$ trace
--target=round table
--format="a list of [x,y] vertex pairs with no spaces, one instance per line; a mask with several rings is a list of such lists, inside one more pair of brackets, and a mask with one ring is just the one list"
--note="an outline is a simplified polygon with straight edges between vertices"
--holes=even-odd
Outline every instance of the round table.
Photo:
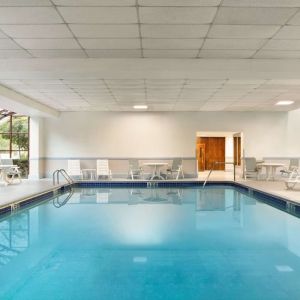
[[256,165],[267,168],[266,169],[266,180],[274,180],[275,178],[276,169],[279,167],[283,167],[286,165],[279,163],[261,163]]
[[152,168],[152,175],[150,179],[150,180],[154,180],[156,178],[162,180],[166,179],[165,178],[161,176],[160,172],[160,168],[164,166],[167,166],[168,164],[169,163],[156,162],[153,162],[149,163],[145,163],[142,165],[147,166]]
[[90,180],[96,180],[97,178],[97,174],[96,169],[84,169],[80,170],[82,171],[82,179],[85,180],[85,179]]

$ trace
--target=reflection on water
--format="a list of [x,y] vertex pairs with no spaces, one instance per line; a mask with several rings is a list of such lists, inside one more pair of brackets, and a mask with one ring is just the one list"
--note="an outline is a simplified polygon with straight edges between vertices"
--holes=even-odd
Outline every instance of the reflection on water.
[[[236,191],[231,190],[219,189],[200,189],[198,193],[199,196],[197,200],[196,207],[196,211],[224,211],[232,208],[235,212],[240,210],[240,206],[242,194]],[[230,195],[226,197],[226,193],[230,193]]]
[[166,203],[181,204],[181,201],[183,197],[183,189],[162,189],[150,188],[148,189],[131,189],[130,192],[130,196],[129,198],[130,204],[142,204],[146,202],[149,203]]
[[0,221],[0,299],[131,299],[177,299],[181,300],[208,299],[261,299],[261,294],[266,299],[298,299],[299,291],[297,286],[300,274],[300,220],[254,199],[231,188],[210,187],[206,189],[188,188],[165,188],[159,189],[129,188],[113,188],[75,189],[57,197],[35,208],[22,211]]
[[0,265],[4,265],[8,263],[15,257],[27,248],[29,247],[29,235],[30,237],[29,231],[30,229],[29,224],[30,220],[29,215],[29,211],[25,211],[18,214],[13,217],[7,219],[0,222]]

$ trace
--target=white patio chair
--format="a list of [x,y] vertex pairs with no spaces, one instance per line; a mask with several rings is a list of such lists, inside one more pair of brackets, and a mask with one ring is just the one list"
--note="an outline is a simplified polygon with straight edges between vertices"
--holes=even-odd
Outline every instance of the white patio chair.
[[143,178],[143,171],[142,167],[139,166],[139,161],[136,159],[130,159],[129,162],[129,170],[128,174],[131,179],[134,180],[134,177],[141,178]]
[[12,159],[1,159],[0,164],[2,165],[13,166],[6,169],[6,167],[3,171],[4,180],[11,184],[14,182],[14,179],[18,179],[19,183],[23,182],[22,181],[21,177],[21,173],[20,169],[16,164],[15,166]]
[[289,189],[295,189],[293,188],[297,185],[296,184],[300,183],[300,179],[299,170],[297,169],[293,169],[295,170],[291,172],[288,179],[285,182],[286,188]]
[[109,161],[107,160],[97,160],[97,178],[102,177],[107,177],[108,179],[112,179],[112,173],[110,169],[109,168]]
[[290,160],[289,167],[287,168],[283,168],[285,169],[280,170],[281,175],[284,176],[289,176],[293,171],[298,169],[299,167],[299,159],[297,158],[291,158]]
[[178,180],[180,175],[181,175],[183,179],[184,177],[182,162],[182,159],[180,158],[175,158],[174,160],[173,158],[172,166],[168,168],[167,169],[167,178],[168,178],[170,174],[172,178],[173,177],[173,173],[176,173],[176,180]]
[[78,178],[83,179],[82,174],[80,163],[80,160],[68,160],[68,165],[67,172],[70,177],[74,177]]
[[245,179],[252,178],[259,179],[260,175],[261,167],[258,165],[255,157],[246,157],[244,158],[245,166],[245,171],[244,175]]

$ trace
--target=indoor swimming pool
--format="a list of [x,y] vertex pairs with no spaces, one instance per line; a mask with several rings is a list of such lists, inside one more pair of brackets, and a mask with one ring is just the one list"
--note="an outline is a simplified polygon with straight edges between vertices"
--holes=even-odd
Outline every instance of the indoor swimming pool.
[[130,187],[126,188],[83,188],[77,187],[44,201],[38,205],[17,211],[0,219],[0,299],[44,299],[98,299],[121,300],[168,299],[177,300],[212,299],[299,299],[300,291],[300,219],[251,196],[245,191],[228,186],[209,186],[204,189],[197,187],[182,187],[151,188]]

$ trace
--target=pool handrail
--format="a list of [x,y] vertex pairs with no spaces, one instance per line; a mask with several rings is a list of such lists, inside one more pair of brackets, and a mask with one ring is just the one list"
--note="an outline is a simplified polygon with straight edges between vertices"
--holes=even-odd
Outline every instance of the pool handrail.
[[52,175],[53,183],[53,185],[59,184],[60,183],[59,178],[60,178],[59,175],[61,174],[69,184],[70,184],[74,183],[73,179],[69,176],[65,169],[58,169],[54,171]]
[[212,172],[213,171],[216,164],[224,164],[224,165],[228,164],[232,164],[234,168],[233,167],[234,175],[234,181],[236,181],[236,167],[235,169],[236,165],[235,162],[222,162],[214,161],[212,165],[212,167],[210,171],[203,184],[202,188],[204,188],[205,187],[208,180]]

